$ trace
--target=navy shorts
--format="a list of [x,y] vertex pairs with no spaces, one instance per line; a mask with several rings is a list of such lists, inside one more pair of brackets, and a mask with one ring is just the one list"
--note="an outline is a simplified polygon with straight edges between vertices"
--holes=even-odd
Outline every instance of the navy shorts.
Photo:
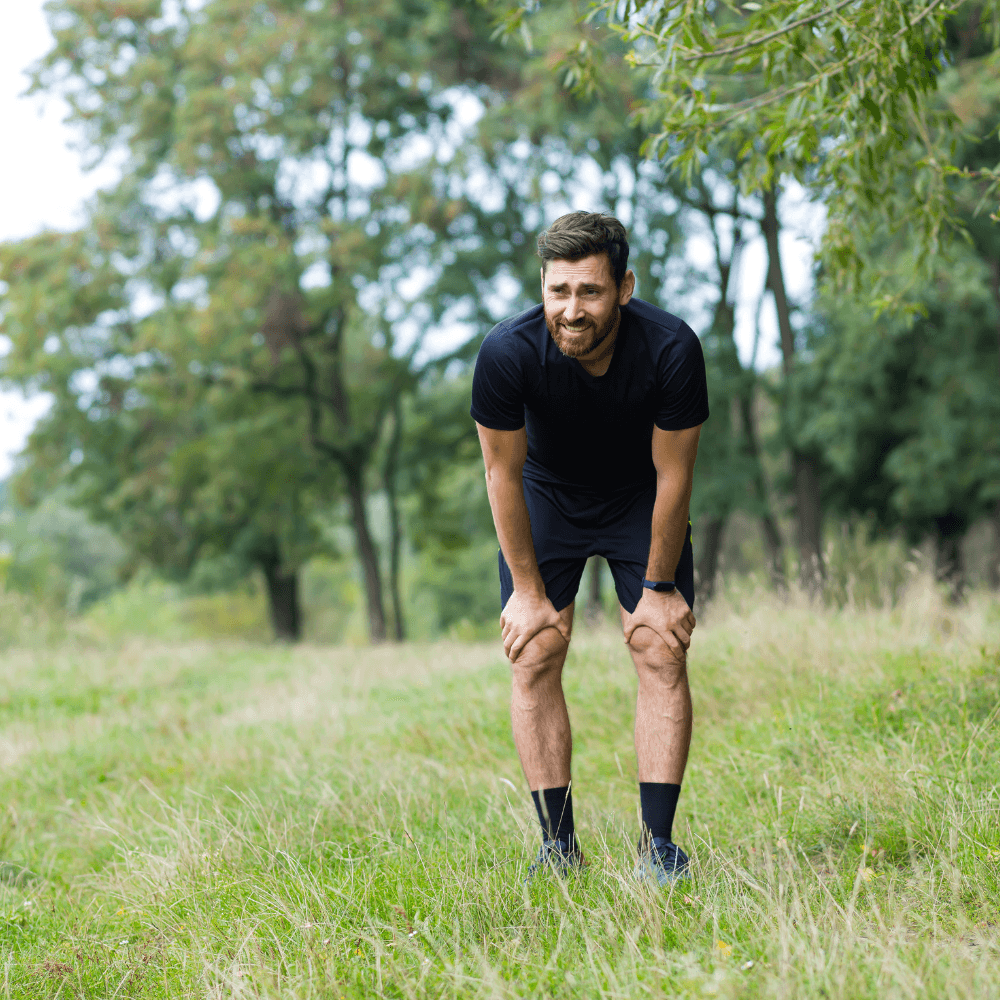
[[[547,595],[557,611],[574,602],[587,559],[595,555],[605,557],[612,573],[619,602],[629,613],[633,613],[640,598],[650,549],[652,517],[657,485],[622,490],[613,495],[599,497],[538,482],[525,477],[523,483],[535,553]],[[692,610],[694,605],[693,552],[690,523],[674,580]],[[501,551],[499,558],[502,609],[514,591],[510,571]]]

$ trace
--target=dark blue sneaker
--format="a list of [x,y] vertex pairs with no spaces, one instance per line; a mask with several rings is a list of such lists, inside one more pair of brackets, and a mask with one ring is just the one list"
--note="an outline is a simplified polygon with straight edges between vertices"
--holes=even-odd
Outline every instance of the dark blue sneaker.
[[664,838],[655,837],[640,843],[640,858],[633,875],[639,880],[652,879],[663,888],[676,881],[690,880],[689,860],[686,854],[673,842]]
[[525,879],[526,883],[531,880],[540,872],[546,869],[550,869],[563,878],[568,878],[571,873],[582,868],[585,863],[583,854],[573,837],[568,840],[552,839],[543,841],[536,858],[529,868]]

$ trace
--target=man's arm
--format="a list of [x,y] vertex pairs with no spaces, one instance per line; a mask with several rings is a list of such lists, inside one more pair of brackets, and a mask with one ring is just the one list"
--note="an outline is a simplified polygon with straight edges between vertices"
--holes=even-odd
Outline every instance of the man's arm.
[[[673,580],[686,537],[694,468],[700,433],[700,426],[680,431],[666,431],[654,426],[652,441],[652,456],[657,475],[657,491],[652,520],[652,534],[646,577],[652,580]],[[695,622],[694,615],[678,589],[666,594],[644,589],[638,605],[626,623],[625,642],[629,641],[636,628],[644,624],[657,632],[674,652],[681,656],[688,647]]]
[[546,596],[532,541],[529,516],[523,493],[522,472],[527,453],[527,437],[525,427],[515,431],[492,430],[476,423],[484,459],[488,495],[500,546],[513,578],[514,592],[503,611],[501,621],[505,652],[513,663],[530,639],[545,628],[554,626],[568,642],[567,627]]

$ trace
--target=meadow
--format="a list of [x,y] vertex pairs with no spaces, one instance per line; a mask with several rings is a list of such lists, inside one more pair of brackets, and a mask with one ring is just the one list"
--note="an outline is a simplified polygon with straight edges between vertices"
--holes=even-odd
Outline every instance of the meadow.
[[590,865],[569,882],[549,876],[522,884],[539,835],[508,731],[508,672],[498,643],[444,642],[363,648],[109,637],[81,628],[57,636],[23,633],[0,661],[0,997],[32,997],[686,997],[960,998],[1000,996],[1000,602],[981,593],[952,609],[927,581],[917,581],[893,610],[825,609],[744,589],[722,596],[698,628],[690,664],[697,729],[674,838],[692,854],[693,879],[663,891],[631,879],[638,825],[631,723],[636,684],[619,635],[609,627],[578,631],[565,676],[575,731],[574,788],[579,834]]

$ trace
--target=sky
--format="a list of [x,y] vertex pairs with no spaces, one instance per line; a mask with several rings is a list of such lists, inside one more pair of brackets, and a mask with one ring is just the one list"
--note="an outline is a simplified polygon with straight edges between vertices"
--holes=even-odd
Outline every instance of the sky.
[[[23,96],[28,84],[27,69],[48,50],[52,43],[42,10],[43,0],[12,0],[5,5],[3,30],[0,34],[0,132],[6,139],[5,154],[0,160],[0,241],[23,238],[47,228],[72,229],[82,221],[82,205],[100,187],[114,182],[114,168],[104,167],[84,173],[80,154],[73,150],[74,132],[63,123],[67,108],[61,101]],[[793,301],[805,303],[812,294],[812,258],[822,232],[824,217],[822,208],[810,203],[801,189],[789,190],[780,205],[784,229],[781,249],[789,294]],[[739,274],[736,316],[736,337],[744,362],[750,358],[754,336],[756,307],[764,281],[767,255],[760,237],[747,244]],[[0,391],[0,480],[9,474],[13,457],[22,449],[32,426],[49,405],[43,395],[30,396]],[[777,325],[773,304],[767,300],[761,313],[761,346],[757,356],[757,367],[768,367],[778,362]],[[698,258],[712,253],[708,240],[691,239],[688,253]],[[698,316],[690,319],[699,333]],[[0,354],[5,350],[0,337]]]

